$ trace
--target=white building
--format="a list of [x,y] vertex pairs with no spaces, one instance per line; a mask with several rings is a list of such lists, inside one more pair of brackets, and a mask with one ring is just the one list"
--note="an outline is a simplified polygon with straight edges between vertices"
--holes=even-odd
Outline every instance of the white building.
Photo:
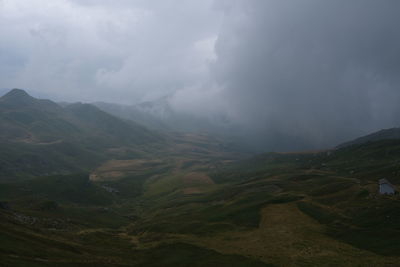
[[386,179],[380,179],[379,182],[379,193],[382,194],[386,194],[391,195],[395,194],[396,191],[393,185]]

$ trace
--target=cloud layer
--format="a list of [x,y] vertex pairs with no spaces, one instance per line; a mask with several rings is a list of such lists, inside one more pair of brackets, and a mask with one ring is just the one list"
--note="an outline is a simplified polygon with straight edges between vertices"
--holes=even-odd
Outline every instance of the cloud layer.
[[206,65],[213,56],[213,48],[217,32],[219,19],[211,1],[187,1],[177,0],[155,1],[91,1],[61,0],[57,1],[43,0],[4,0],[0,7],[0,35],[2,39],[0,46],[0,73],[1,87],[15,87],[30,88],[43,91],[66,98],[90,101],[101,100],[136,102],[142,99],[170,93],[201,80],[207,71]]

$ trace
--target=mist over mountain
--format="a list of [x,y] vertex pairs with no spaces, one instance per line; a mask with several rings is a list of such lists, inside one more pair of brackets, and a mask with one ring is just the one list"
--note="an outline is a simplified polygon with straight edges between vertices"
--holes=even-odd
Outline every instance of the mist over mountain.
[[[154,125],[172,125],[178,129],[215,130],[221,120],[232,126],[227,132],[235,132],[247,146],[263,150],[291,150],[329,147],[372,131],[399,126],[399,50],[400,35],[397,29],[399,17],[396,11],[400,8],[398,1],[365,0],[325,2],[313,0],[279,2],[270,0],[202,1],[168,1],[164,3],[139,1],[120,1],[117,5],[107,1],[59,1],[48,6],[46,0],[30,1],[2,0],[0,7],[0,20],[1,24],[0,33],[4,41],[0,47],[0,88],[31,88],[55,100],[73,102],[79,101],[117,103],[140,108],[142,102],[155,103],[168,96],[167,104],[174,110],[174,115],[160,121],[152,115],[157,108],[142,108],[136,119],[145,122],[149,113]],[[164,116],[160,108],[155,117]]]
[[47,0],[0,0],[0,266],[83,266],[87,267],[158,266],[256,267],[288,266],[400,266],[400,0]]
[[285,138],[288,145],[303,145],[311,147],[321,147],[383,128],[399,126],[399,109],[396,103],[400,98],[398,73],[400,54],[396,51],[400,41],[400,33],[396,30],[399,18],[395,13],[400,7],[397,1],[388,1],[384,3],[377,1],[337,1],[331,2],[312,0],[301,1],[238,1],[227,8],[216,45],[217,60],[212,69],[215,78],[224,89],[223,95],[231,104],[237,117],[248,131],[269,147],[268,140],[280,141]]
[[227,138],[231,138],[235,136],[233,131],[238,130],[236,125],[227,116],[223,116],[223,114],[210,114],[210,116],[204,116],[192,113],[186,113],[178,109],[178,111],[167,96],[153,101],[148,101],[136,104],[137,105],[124,105],[112,103],[98,102],[92,104],[109,113],[122,118],[135,121],[151,129],[172,132],[200,132],[213,134],[223,136]]
[[[198,266],[280,266],[291,261],[294,266],[303,265],[318,266],[322,264],[366,266],[395,266],[399,260],[400,242],[398,226],[400,222],[400,203],[396,187],[400,182],[400,128],[386,129],[354,140],[334,149],[283,153],[272,152],[251,156],[229,146],[226,139],[196,132],[172,132],[161,126],[156,132],[130,120],[121,119],[90,104],[77,103],[60,105],[49,100],[37,99],[20,89],[14,89],[0,98],[0,248],[1,264],[7,266],[42,266],[43,262],[51,266],[108,266],[192,266],[194,262]],[[146,102],[134,110],[160,119],[174,117],[155,103]],[[129,118],[133,107],[102,103],[118,112],[121,108]]]

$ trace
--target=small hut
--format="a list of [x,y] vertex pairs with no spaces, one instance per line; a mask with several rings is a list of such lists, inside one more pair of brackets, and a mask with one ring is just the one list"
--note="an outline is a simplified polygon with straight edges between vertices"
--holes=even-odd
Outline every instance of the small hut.
[[395,194],[396,191],[394,186],[386,179],[380,179],[379,182],[379,193],[382,194],[392,195]]

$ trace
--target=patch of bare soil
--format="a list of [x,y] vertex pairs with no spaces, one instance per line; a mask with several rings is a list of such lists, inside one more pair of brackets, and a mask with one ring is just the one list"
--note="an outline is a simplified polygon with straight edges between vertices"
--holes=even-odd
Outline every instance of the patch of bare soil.
[[183,189],[183,193],[186,195],[196,194],[200,194],[204,192],[204,189],[202,189],[194,187],[188,187],[190,188],[185,188]]
[[154,168],[158,167],[164,163],[163,161],[159,160],[136,159],[132,160],[111,160],[106,162],[95,170],[92,174],[91,172],[89,179],[92,181],[108,181],[117,180],[124,177],[128,175],[139,174]]
[[34,136],[28,136],[28,137],[21,139],[17,139],[16,141],[18,142],[30,144],[37,145],[49,145],[58,144],[64,142],[61,139],[48,142],[41,142],[33,137]]
[[193,172],[186,174],[183,179],[184,183],[184,184],[188,185],[205,184],[214,184],[213,180],[207,175],[203,173],[195,172]]
[[183,176],[183,186],[184,184],[183,193],[186,194],[196,194],[203,193],[207,186],[209,185],[213,185],[214,183],[212,179],[207,175],[203,173],[197,172],[191,172]]

